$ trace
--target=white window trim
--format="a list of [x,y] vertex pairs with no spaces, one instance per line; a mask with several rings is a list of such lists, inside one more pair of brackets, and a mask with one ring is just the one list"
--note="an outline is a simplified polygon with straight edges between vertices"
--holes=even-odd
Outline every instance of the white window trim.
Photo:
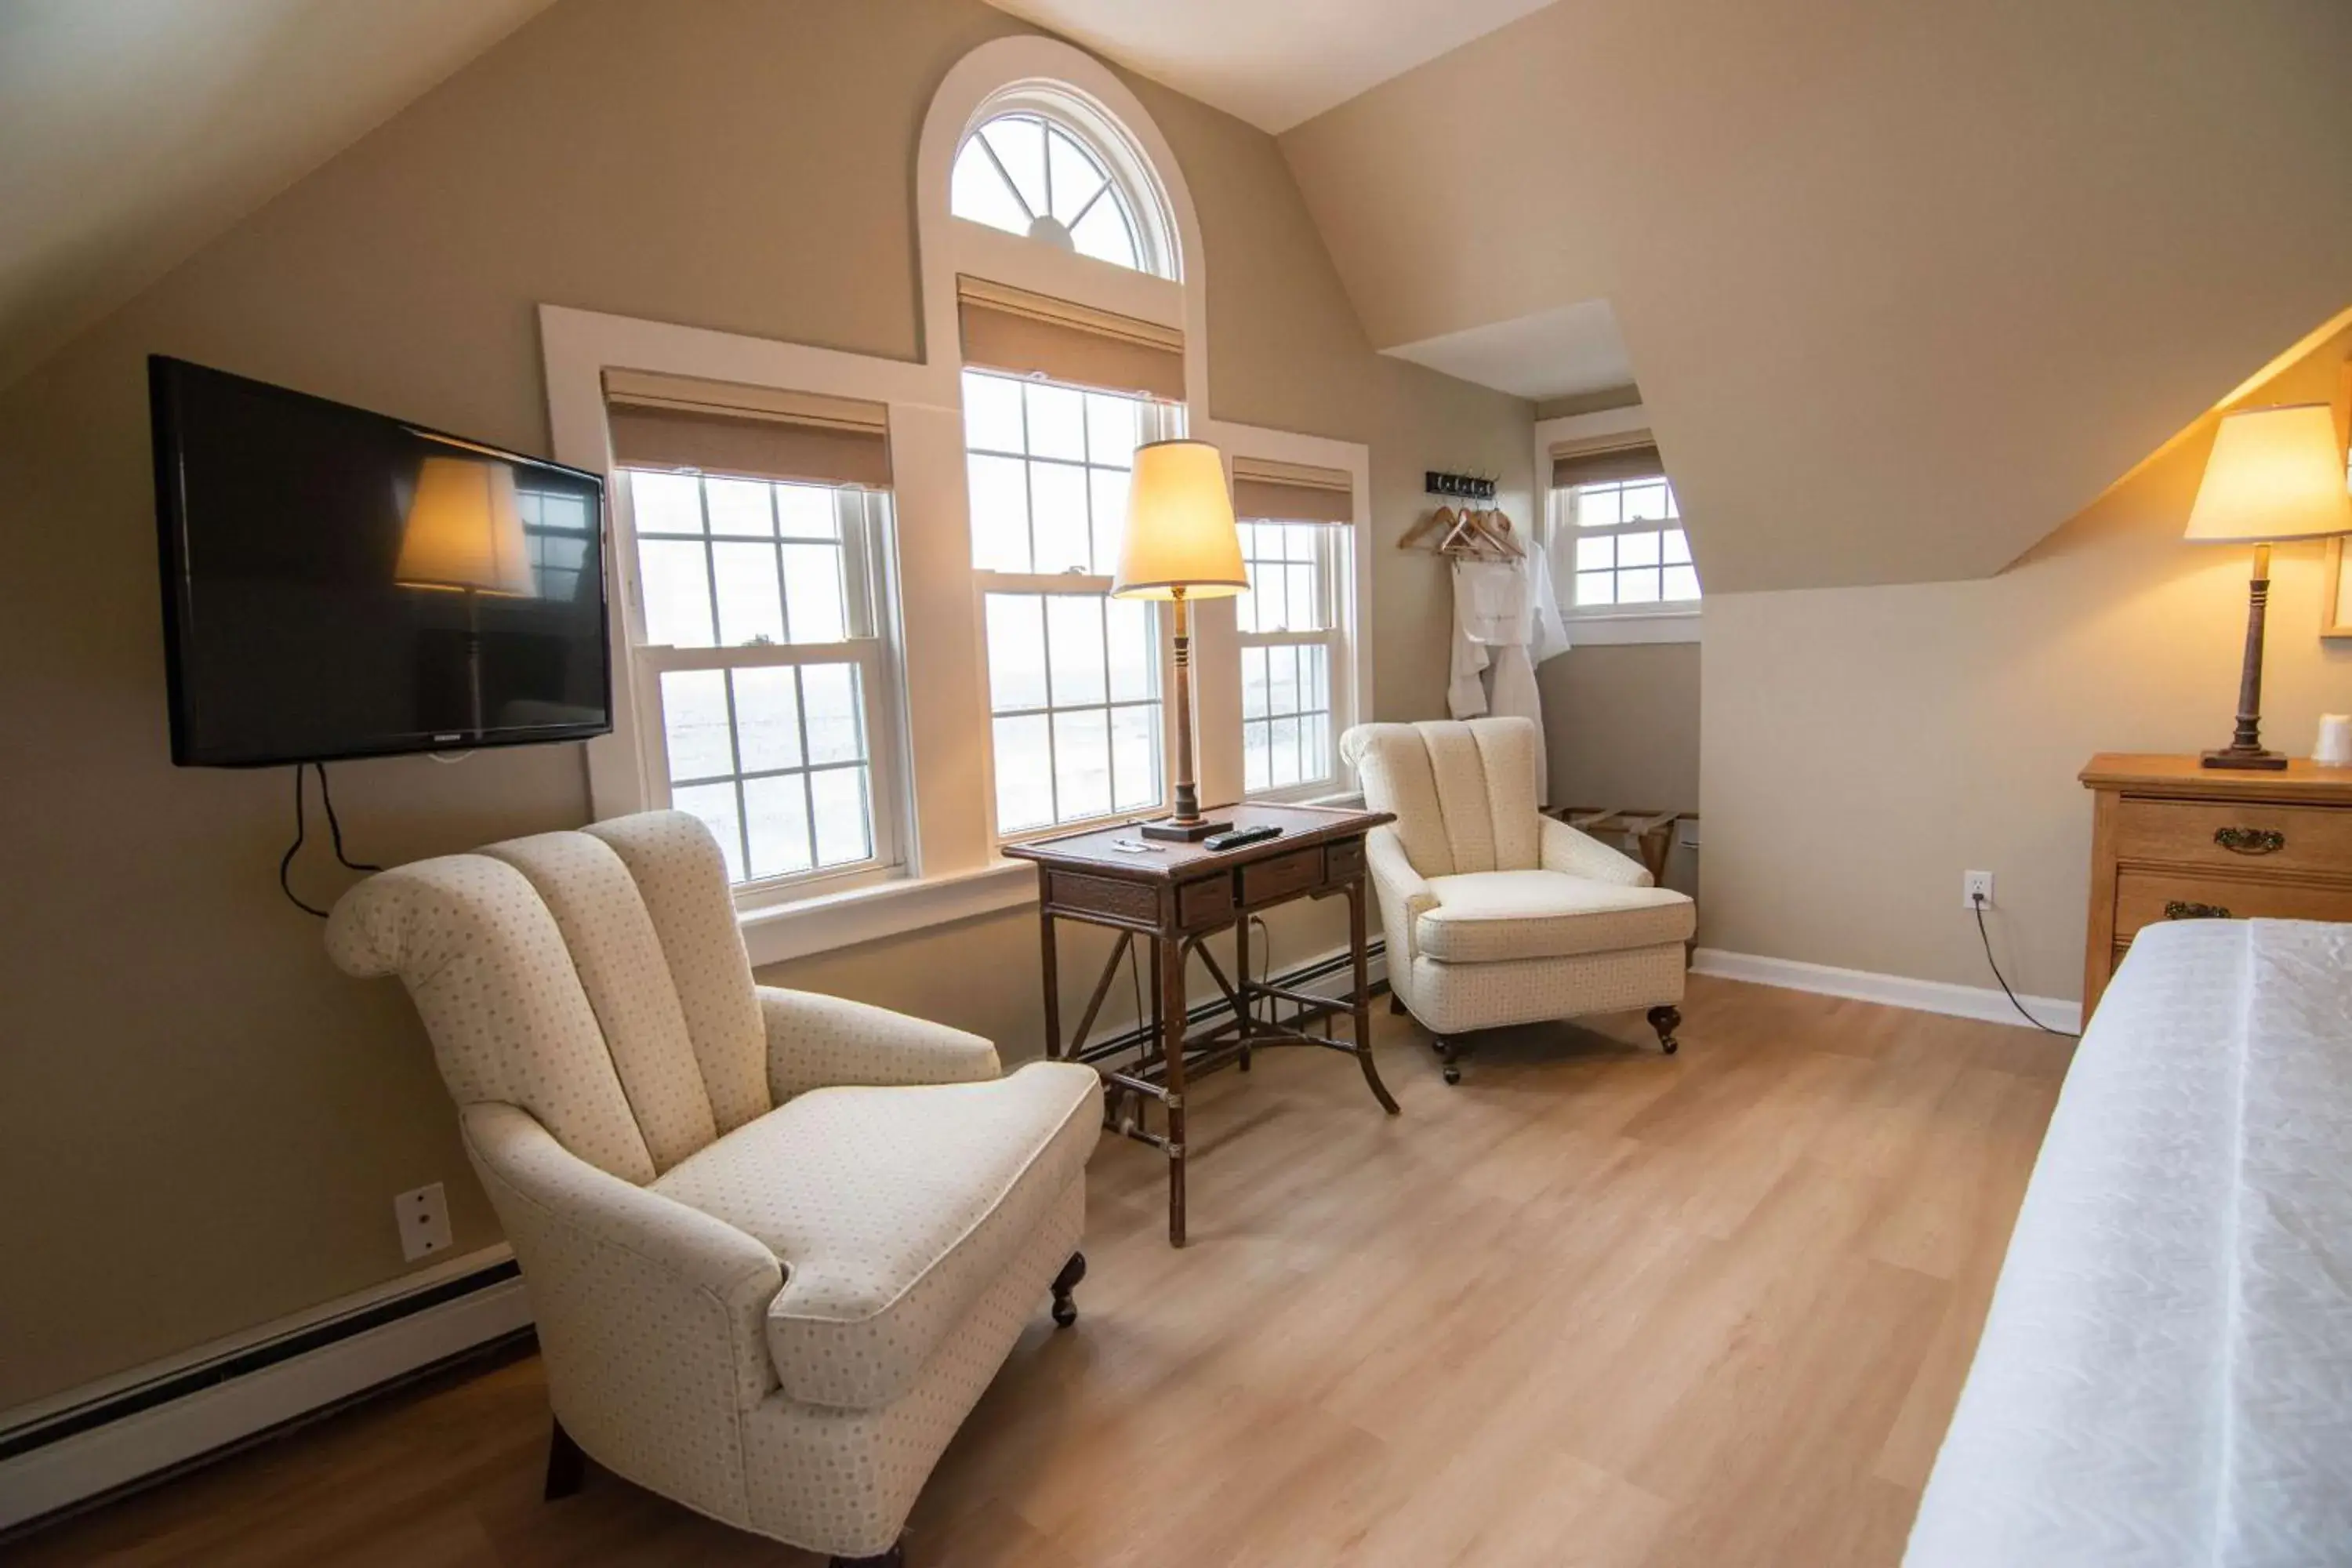
[[[1705,600],[1691,605],[1576,607],[1571,595],[1561,597],[1560,614],[1571,645],[1617,645],[1697,642],[1702,640]],[[1632,405],[1537,422],[1533,427],[1533,450],[1540,508],[1545,520],[1542,537],[1558,581],[1559,561],[1572,558],[1571,541],[1554,512],[1551,448],[1557,444],[1620,436],[1650,437],[1650,420],[1643,405]]]
[[[1223,450],[1229,472],[1235,457],[1347,472],[1350,480],[1350,523],[1344,527],[1339,565],[1343,584],[1331,668],[1331,742],[1336,752],[1340,734],[1372,713],[1372,663],[1364,617],[1372,601],[1369,446],[1360,443],[1223,421],[1204,421],[1202,436]],[[1201,730],[1231,738],[1231,773],[1215,777],[1223,789],[1212,795],[1207,755],[1203,754],[1203,801],[1223,802],[1243,799],[1239,637],[1233,600],[1213,601],[1213,623],[1221,629],[1211,647],[1222,661],[1213,668],[1197,653]],[[1328,805],[1352,796],[1360,789],[1354,770],[1335,755],[1333,775],[1312,784],[1246,795],[1247,799]],[[1198,613],[1204,627],[1211,618],[1210,605]]]
[[[992,794],[972,789],[992,752],[985,675],[971,655],[982,639],[971,560],[961,399],[961,353],[956,278],[960,272],[1181,329],[1186,337],[1185,397],[1191,426],[1206,437],[1207,279],[1197,215],[1174,153],[1134,92],[1094,57],[1051,38],[1025,35],[983,43],[947,72],[925,121],[915,170],[922,356],[908,362],[542,304],[539,312],[553,449],[558,460],[609,477],[614,467],[601,378],[608,365],[854,398],[886,405],[891,449],[900,663],[901,873],[888,879],[740,913],[755,966],[854,945],[1034,901],[1034,868],[999,857]],[[1157,178],[1179,279],[1128,270],[950,216],[947,196],[953,156],[971,125],[1013,102],[1011,89],[1041,82],[1108,115]],[[614,731],[585,743],[591,811],[599,819],[645,809],[657,795],[644,774],[644,725],[626,623],[613,618]],[[1231,611],[1207,605],[1196,628],[1196,658],[1221,666],[1227,692],[1199,698],[1205,799],[1239,796],[1238,662]],[[607,560],[627,570],[608,525]]]

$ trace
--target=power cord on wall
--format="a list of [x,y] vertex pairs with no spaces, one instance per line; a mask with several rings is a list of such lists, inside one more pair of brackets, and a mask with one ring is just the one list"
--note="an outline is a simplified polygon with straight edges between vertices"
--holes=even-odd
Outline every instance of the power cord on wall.
[[1985,900],[1981,891],[1971,894],[1971,905],[1989,966],[2015,1010],[2032,1026],[2044,1033],[2070,1039],[2078,1038],[2077,1035],[2045,1025],[2026,1009],[2004,977],[1993,955],[1985,920]]
[[296,894],[290,886],[289,868],[307,840],[304,790],[304,774],[307,768],[317,770],[322,804],[329,826],[333,851],[339,863],[348,869],[371,872],[383,870],[379,865],[353,861],[346,853],[338,816],[332,802],[326,768],[323,763],[298,763],[294,773],[296,837],[282,857],[278,868],[278,879],[283,893],[297,908],[317,918],[327,919],[328,910],[311,905]]

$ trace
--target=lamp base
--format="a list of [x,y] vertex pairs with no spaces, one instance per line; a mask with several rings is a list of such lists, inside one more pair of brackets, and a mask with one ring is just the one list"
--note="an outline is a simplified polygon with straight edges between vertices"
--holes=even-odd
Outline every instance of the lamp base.
[[2233,747],[2203,752],[2200,756],[2201,765],[2207,768],[2259,771],[2284,771],[2288,765],[2288,758],[2283,753],[2263,750],[2242,750]]
[[1146,839],[1181,842],[1196,842],[1213,834],[1230,830],[1233,825],[1230,820],[1218,821],[1205,818],[1188,823],[1171,817],[1142,823],[1137,830]]

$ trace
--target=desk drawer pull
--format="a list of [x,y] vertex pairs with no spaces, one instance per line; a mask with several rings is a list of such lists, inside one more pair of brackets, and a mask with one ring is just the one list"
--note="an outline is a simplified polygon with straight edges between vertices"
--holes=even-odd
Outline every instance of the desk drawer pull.
[[2214,831],[2213,839],[2218,846],[2233,853],[2251,856],[2273,854],[2284,848],[2286,842],[2284,833],[2277,830],[2223,826]]
[[2207,919],[2231,919],[2231,911],[2226,907],[2209,903],[2175,900],[2167,901],[2164,907],[2164,917],[2168,921]]

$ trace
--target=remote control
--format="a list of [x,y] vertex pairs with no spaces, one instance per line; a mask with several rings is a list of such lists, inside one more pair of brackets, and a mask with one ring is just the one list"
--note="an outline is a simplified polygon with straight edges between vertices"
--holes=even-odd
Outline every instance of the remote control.
[[1204,847],[1212,851],[1222,852],[1278,837],[1286,830],[1277,826],[1266,825],[1213,835],[1202,841]]

